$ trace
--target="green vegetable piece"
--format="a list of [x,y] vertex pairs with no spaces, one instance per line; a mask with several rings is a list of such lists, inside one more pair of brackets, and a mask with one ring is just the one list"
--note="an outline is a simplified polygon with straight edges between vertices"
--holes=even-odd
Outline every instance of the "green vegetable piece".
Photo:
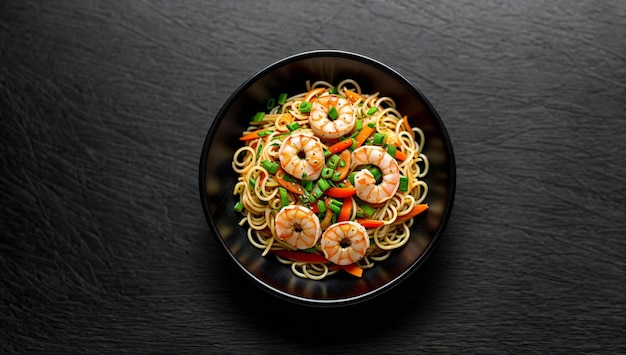
[[367,112],[367,115],[372,115],[376,112],[378,108],[376,107],[370,107]]
[[267,101],[266,106],[267,110],[270,110],[275,107],[276,103],[274,98],[269,98]]
[[278,169],[279,165],[278,163],[267,160],[263,160],[262,162],[261,160],[261,165],[270,173],[275,175]]
[[327,167],[332,169],[335,170],[340,159],[339,155],[335,154],[332,154],[328,159],[327,163]]
[[331,120],[333,120],[337,119],[338,115],[338,114],[337,110],[335,106],[331,106],[331,108],[329,110],[328,115]]
[[409,181],[407,177],[403,176],[402,175],[399,179],[399,185],[398,189],[403,192],[409,191],[408,190],[408,183]]
[[287,191],[283,186],[279,187],[279,194],[281,203],[281,207],[284,207],[289,205],[289,200]]
[[278,104],[283,105],[286,103],[287,97],[287,93],[281,93],[278,98],[278,101],[277,99]]
[[374,138],[373,143],[376,145],[383,145],[386,139],[386,135],[377,132],[374,134]]
[[328,179],[332,178],[332,176],[334,171],[335,170],[328,167],[326,167],[322,169],[322,171],[321,176],[326,179]]
[[253,117],[252,121],[255,122],[261,122],[263,119],[265,115],[265,113],[263,112],[257,112]]
[[330,184],[326,179],[322,178],[318,180],[317,184],[320,189],[324,192],[324,191],[328,190],[329,187],[330,189]]
[[244,206],[241,202],[237,202],[234,207],[234,210],[238,212],[242,212],[242,211],[244,207]]
[[387,153],[388,153],[394,158],[396,158],[396,147],[392,145],[388,145],[387,148]]
[[317,202],[317,206],[320,213],[325,213],[326,211],[326,206],[323,200],[320,200]]
[[293,122],[286,125],[286,126],[289,131],[292,132],[300,128],[301,127],[299,123],[297,122]]
[[304,101],[306,102],[302,102],[299,107],[299,111],[302,113],[308,113],[311,111],[312,105],[310,102]]

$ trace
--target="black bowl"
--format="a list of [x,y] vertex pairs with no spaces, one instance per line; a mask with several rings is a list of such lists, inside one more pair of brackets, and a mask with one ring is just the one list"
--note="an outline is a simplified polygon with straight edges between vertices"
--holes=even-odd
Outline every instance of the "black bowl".
[[[343,51],[325,50],[301,53],[283,59],[261,70],[246,81],[232,94],[218,113],[207,135],[201,155],[199,177],[202,206],[211,231],[230,258],[247,277],[263,289],[284,299],[305,305],[332,306],[352,304],[370,299],[390,289],[405,279],[421,265],[432,251],[443,232],[452,210],[455,188],[455,162],[451,142],[441,119],[424,95],[407,79],[385,64],[364,56]],[[282,92],[293,94],[305,91],[305,81],[324,80],[335,84],[346,78],[356,79],[364,93],[380,92],[381,96],[389,96],[395,99],[399,112],[408,116],[411,124],[423,130],[426,141],[423,151],[429,159],[430,169],[425,179],[429,186],[427,200],[429,210],[417,218],[411,230],[412,236],[407,244],[394,252],[390,258],[365,271],[361,279],[340,272],[319,282],[296,277],[287,266],[281,264],[273,257],[261,257],[261,252],[250,244],[246,236],[246,228],[237,224],[241,217],[233,208],[236,202],[233,191],[238,175],[232,171],[231,164],[235,150],[242,144],[239,138],[254,113],[264,110],[268,97],[276,97]]]

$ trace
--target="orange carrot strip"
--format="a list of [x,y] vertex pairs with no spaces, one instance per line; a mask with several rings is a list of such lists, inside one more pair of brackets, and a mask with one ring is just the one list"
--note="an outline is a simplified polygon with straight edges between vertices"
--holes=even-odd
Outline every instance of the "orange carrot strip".
[[363,269],[359,266],[356,264],[350,264],[348,265],[344,265],[340,266],[342,270],[343,270],[357,277],[362,277],[363,271]]
[[334,144],[329,147],[328,150],[333,154],[340,152],[350,147],[353,143],[352,139],[345,139]]
[[408,121],[408,117],[406,115],[402,118],[404,126],[405,127],[407,131],[412,132],[412,129]]
[[395,157],[397,160],[404,161],[408,158],[407,154],[399,150],[396,150],[395,155]]
[[354,195],[356,192],[356,188],[352,187],[343,188],[335,187],[331,187],[325,191],[325,194],[330,197],[337,198],[345,198]]
[[405,221],[416,216],[425,211],[429,208],[428,204],[419,204],[414,206],[410,212],[405,215],[402,216],[398,216],[395,221],[396,222]]
[[350,219],[352,212],[352,199],[349,197],[343,199],[343,203],[339,213],[337,219],[338,222],[347,221]]
[[384,225],[384,221],[368,219],[356,219],[356,221],[368,229],[380,227],[380,226]]
[[347,89],[344,90],[344,91],[349,100],[353,103],[360,99],[362,101],[363,101],[367,98],[366,97],[351,90]]
[[288,181],[284,179],[285,174],[286,174],[284,170],[283,169],[279,167],[275,175],[278,184],[282,186],[288,190],[296,194],[302,195],[305,191],[303,187],[300,184],[293,182]]
[[254,140],[252,139],[260,138],[259,133],[270,130],[266,128],[264,128],[252,132],[242,136],[242,137],[238,138],[243,141]]
[[357,148],[361,146],[365,141],[372,133],[375,129],[375,127],[371,127],[368,123],[362,129],[356,137],[357,144],[356,145]]
[[322,93],[327,89],[323,87],[321,87],[310,90],[306,95],[304,101],[310,101],[312,97],[313,97]]

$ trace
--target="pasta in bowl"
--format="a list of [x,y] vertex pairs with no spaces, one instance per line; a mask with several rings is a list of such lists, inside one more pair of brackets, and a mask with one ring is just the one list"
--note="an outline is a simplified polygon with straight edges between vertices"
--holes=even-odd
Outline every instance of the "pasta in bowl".
[[430,103],[411,83],[391,68],[370,58],[342,51],[313,51],[288,57],[260,71],[243,84],[228,100],[217,115],[206,138],[200,164],[200,184],[202,205],[213,234],[245,275],[266,291],[295,302],[313,305],[341,305],[364,301],[389,289],[410,275],[428,256],[443,232],[452,208],[455,184],[455,171],[452,147],[443,123]]

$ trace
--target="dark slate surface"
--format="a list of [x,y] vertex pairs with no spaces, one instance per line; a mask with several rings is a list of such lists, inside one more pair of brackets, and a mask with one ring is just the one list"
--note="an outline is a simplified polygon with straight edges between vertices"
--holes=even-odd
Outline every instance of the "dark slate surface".
[[[626,2],[619,0],[589,1],[337,1],[320,4],[310,1],[62,1],[4,0],[0,2],[0,132],[2,200],[0,250],[0,347],[3,353],[359,353],[522,353],[625,353],[625,160]],[[209,232],[200,207],[197,181],[199,156],[206,131],[227,96],[255,71],[291,53],[322,48],[344,49],[371,56],[394,67],[421,88],[440,113],[453,140],[457,159],[458,184],[455,207],[445,236],[425,266],[404,283],[374,301],[343,309],[311,309],[284,303],[250,284],[228,261]]]

